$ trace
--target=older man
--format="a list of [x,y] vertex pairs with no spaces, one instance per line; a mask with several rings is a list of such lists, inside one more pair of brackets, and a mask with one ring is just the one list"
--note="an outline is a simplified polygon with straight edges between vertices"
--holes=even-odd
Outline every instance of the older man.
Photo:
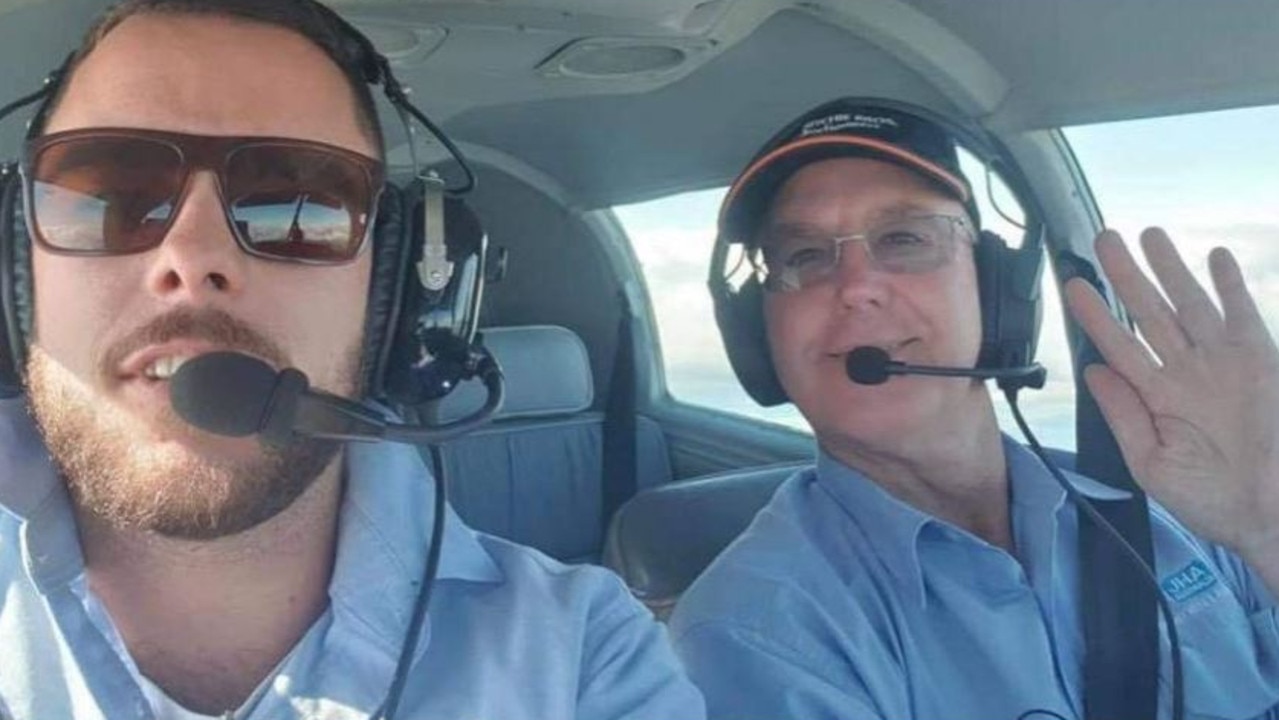
[[[955,140],[940,122],[894,107],[839,100],[806,113],[766,145],[729,190],[721,216],[721,242],[742,242],[756,260],[762,307],[768,358],[782,389],[812,426],[820,449],[817,465],[788,480],[747,530],[686,593],[671,621],[676,644],[715,719],[932,718],[966,719],[1082,717],[1083,654],[1076,514],[1064,491],[1035,456],[999,431],[986,384],[974,379],[906,375],[874,386],[850,381],[846,361],[852,349],[869,345],[906,364],[969,368],[985,363],[980,276],[994,256],[978,233],[969,184],[958,167]],[[1156,501],[1151,517],[1157,573],[1173,606],[1187,678],[1185,696],[1191,717],[1247,718],[1273,713],[1279,698],[1279,626],[1274,597],[1279,579],[1279,356],[1228,252],[1215,250],[1210,265],[1222,306],[1218,312],[1161,231],[1149,230],[1141,239],[1168,299],[1138,270],[1119,237],[1106,232],[1096,241],[1100,260],[1151,349],[1115,322],[1098,295],[1081,279],[1066,287],[1071,310],[1109,360],[1086,375],[1135,477]],[[1072,473],[1069,482],[1085,497],[1114,497],[1114,490]],[[1196,573],[1195,592],[1169,591],[1167,579]],[[726,333],[726,342],[742,342],[745,333]],[[1161,704],[1168,713],[1167,678]]]

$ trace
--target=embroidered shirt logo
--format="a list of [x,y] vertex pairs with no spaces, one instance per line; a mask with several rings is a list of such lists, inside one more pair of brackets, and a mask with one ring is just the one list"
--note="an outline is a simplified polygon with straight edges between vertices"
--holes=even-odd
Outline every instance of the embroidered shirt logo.
[[1194,560],[1179,571],[1164,578],[1161,583],[1162,589],[1169,597],[1178,602],[1183,602],[1204,592],[1216,585],[1217,581],[1216,577],[1202,560]]

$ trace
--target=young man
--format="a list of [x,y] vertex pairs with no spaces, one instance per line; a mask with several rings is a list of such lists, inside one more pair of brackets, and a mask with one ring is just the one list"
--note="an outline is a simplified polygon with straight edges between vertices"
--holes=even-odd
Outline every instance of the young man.
[[[381,177],[381,138],[368,88],[343,54],[341,31],[306,1],[135,0],[109,13],[92,33],[29,155],[34,321],[24,397],[0,404],[0,704],[15,718],[367,718],[382,703],[395,672],[427,551],[432,505],[431,480],[412,447],[301,442],[270,452],[256,440],[216,437],[187,426],[170,408],[167,379],[184,360],[219,348],[245,352],[278,367],[297,367],[328,392],[358,398],[372,260],[368,227]],[[661,630],[615,578],[601,569],[564,567],[534,552],[470,530],[449,512],[433,601],[396,718],[699,718],[702,699],[680,670]],[[259,190],[319,213],[338,206],[336,250],[302,263],[259,243],[230,189],[241,171],[258,179]],[[333,178],[331,196],[316,206],[294,186],[308,172]],[[176,181],[183,189],[174,201],[164,199]],[[95,198],[79,189],[111,187]]]
[[[929,718],[1082,718],[1083,654],[1075,509],[1038,458],[998,429],[989,391],[981,380],[906,375],[873,386],[850,382],[845,360],[852,349],[871,345],[908,364],[973,368],[983,341],[970,186],[958,168],[954,139],[932,121],[896,109],[837,101],[807,113],[765,147],[729,191],[720,218],[721,239],[743,242],[761,261],[763,322],[779,384],[812,426],[820,449],[817,465],[788,480],[747,530],[685,594],[670,623],[678,651],[707,698],[709,716],[722,719]],[[1067,286],[1069,307],[1109,361],[1089,369],[1086,377],[1137,480],[1156,501],[1151,520],[1159,580],[1194,570],[1197,593],[1170,593],[1185,661],[1187,717],[1247,718],[1272,714],[1279,700],[1279,621],[1274,599],[1279,579],[1279,356],[1228,252],[1216,249],[1209,259],[1223,310],[1217,311],[1161,231],[1151,229],[1141,240],[1167,298],[1138,270],[1119,237],[1105,232],[1096,242],[1102,264],[1151,349],[1114,321],[1100,298],[1081,280]],[[1085,497],[1113,497],[1116,491],[1073,473],[1069,480]],[[1163,677],[1161,708],[1168,715],[1169,684]]]

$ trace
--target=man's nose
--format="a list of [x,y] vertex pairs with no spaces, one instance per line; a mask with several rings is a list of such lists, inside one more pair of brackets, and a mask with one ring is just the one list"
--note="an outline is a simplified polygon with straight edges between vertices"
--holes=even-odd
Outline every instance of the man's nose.
[[887,301],[889,289],[884,272],[876,268],[870,256],[865,242],[857,241],[846,241],[840,248],[839,260],[834,270],[834,281],[837,287],[837,294],[840,304],[850,309],[882,308]]
[[215,176],[209,172],[200,172],[193,176],[179,207],[175,208],[176,216],[156,254],[147,282],[150,289],[159,296],[198,303],[212,296],[237,294],[241,291],[245,274],[250,258],[238,246],[230,229]]

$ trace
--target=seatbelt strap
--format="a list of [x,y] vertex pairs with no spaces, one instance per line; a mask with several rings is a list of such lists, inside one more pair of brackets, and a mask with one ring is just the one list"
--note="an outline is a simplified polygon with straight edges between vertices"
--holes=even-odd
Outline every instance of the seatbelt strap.
[[601,518],[603,531],[606,532],[614,514],[637,491],[636,422],[636,388],[633,325],[631,306],[625,288],[619,292],[620,312],[614,358],[602,431],[602,465],[603,477]]
[[[1080,585],[1085,641],[1084,672],[1084,707],[1087,720],[1156,720],[1160,642],[1156,590],[1138,573],[1116,544],[1081,511],[1077,510],[1079,529]],[[1075,374],[1077,381],[1077,472],[1132,494],[1130,499],[1092,502],[1095,507],[1124,537],[1153,569],[1154,565],[1148,499],[1133,480],[1116,441],[1097,404],[1082,379],[1085,366],[1104,361],[1094,344],[1081,331],[1076,341]],[[1083,277],[1105,296],[1105,291],[1092,263],[1073,253],[1063,251],[1057,260],[1064,278]]]

